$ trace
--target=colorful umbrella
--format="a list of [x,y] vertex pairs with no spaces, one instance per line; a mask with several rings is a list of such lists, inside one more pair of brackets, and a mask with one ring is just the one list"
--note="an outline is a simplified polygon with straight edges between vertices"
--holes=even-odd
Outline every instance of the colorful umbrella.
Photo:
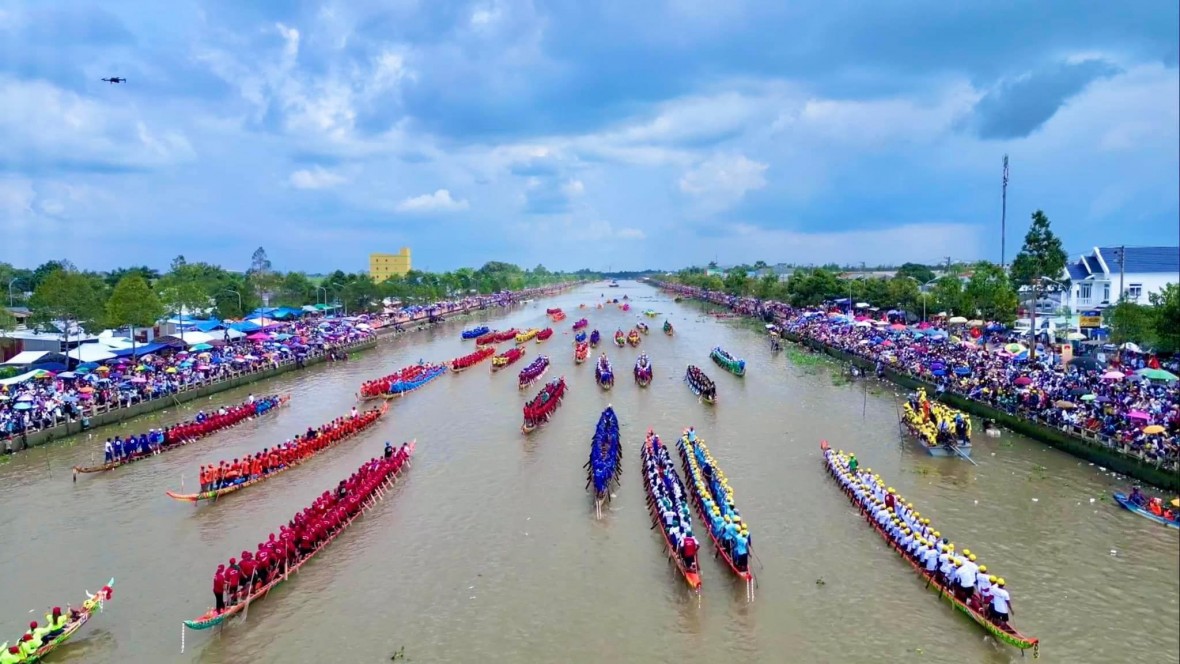
[[1014,380],[1014,385],[1021,386],[1026,386],[1031,384],[1032,380],[1026,376],[1021,376]]
[[1008,352],[1015,355],[1025,351],[1026,349],[1024,346],[1018,343],[1010,343],[1003,348]]
[[1133,410],[1126,413],[1126,417],[1129,419],[1150,420],[1149,414],[1145,412],[1136,410]]
[[1088,402],[1093,401],[1096,399],[1096,395],[1092,394],[1086,394],[1080,397],[1082,401]]
[[963,324],[968,323],[968,319],[962,316],[954,316],[948,320],[949,323],[956,324]]
[[1125,378],[1125,374],[1121,372],[1112,370],[1102,375],[1102,378],[1108,380],[1119,380]]
[[985,323],[981,320],[976,319],[968,321],[968,326],[973,327],[983,327]]
[[1152,380],[1157,380],[1170,382],[1178,380],[1178,377],[1170,372],[1162,369],[1153,369],[1152,368],[1139,370],[1137,373],[1142,376]]
[[1057,400],[1059,401],[1054,402],[1054,406],[1061,409],[1073,409],[1077,407],[1077,405],[1071,402],[1062,400]]
[[1145,434],[1163,434],[1166,430],[1164,426],[1158,425],[1150,425],[1141,430]]

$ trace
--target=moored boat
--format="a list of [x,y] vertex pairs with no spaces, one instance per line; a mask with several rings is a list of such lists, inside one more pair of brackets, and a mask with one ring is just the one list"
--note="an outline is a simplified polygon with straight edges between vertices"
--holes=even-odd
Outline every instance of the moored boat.
[[589,355],[590,350],[588,343],[584,343],[575,345],[574,358],[576,364],[581,364],[585,362]]
[[621,348],[626,345],[626,336],[622,330],[618,329],[614,336],[614,341],[616,345]]
[[[649,509],[654,528],[658,528],[664,541],[666,553],[692,590],[699,593],[701,582],[699,566],[699,548],[693,535],[690,511],[683,499],[685,490],[667,449],[650,428],[641,450],[641,471]],[[668,490],[668,485],[678,486],[680,491]]]
[[[244,611],[251,605],[265,598],[270,591],[290,578],[292,572],[296,572],[338,537],[362,514],[376,505],[385,495],[384,490],[394,484],[404,469],[409,467],[416,445],[415,440],[403,445],[391,459],[375,458],[365,462],[352,476],[372,480],[357,486],[358,492],[345,493],[341,499],[334,488],[326,492],[336,503],[336,507],[342,511],[343,519],[334,530],[330,530],[309,550],[302,550],[302,542],[295,541],[295,554],[283,559],[281,566],[277,565],[260,580],[248,583],[249,592],[222,610],[212,608],[196,619],[183,621],[186,628],[197,630],[207,629],[221,624],[227,619]],[[303,523],[304,516],[312,507],[298,513],[292,523]],[[310,532],[311,524],[305,525],[305,532]],[[320,498],[312,508],[320,506]]]
[[490,330],[490,328],[486,326],[478,326],[478,327],[463,331],[461,334],[461,338],[465,340],[475,339],[487,334]]
[[592,348],[597,348],[601,340],[601,336],[598,330],[594,329],[591,333],[589,339],[589,343]]
[[514,363],[524,356],[527,351],[522,347],[514,347],[501,354],[492,358],[492,370],[497,371]]
[[[64,625],[59,625],[58,630],[52,631],[43,636],[40,645],[28,655],[10,660],[24,664],[43,661],[48,655],[66,642],[84,626],[96,612],[101,613],[105,608],[105,604],[113,599],[113,586],[115,581],[113,577],[95,593],[86,592],[86,598],[79,609],[68,608],[66,613],[59,614],[60,620],[64,620]],[[54,614],[50,613],[45,616],[47,628],[54,624]],[[0,653],[7,655],[10,644],[6,642],[0,645]]]
[[608,357],[603,353],[598,359],[596,364],[595,375],[596,381],[603,390],[610,390],[614,384],[614,376],[612,367]]
[[602,506],[610,502],[611,491],[618,486],[621,469],[621,447],[618,420],[612,406],[608,405],[599,418],[591,443],[589,460],[585,467],[587,471],[587,489],[592,487],[595,503],[596,517],[602,519]]
[[548,327],[539,331],[536,336],[536,343],[539,344],[547,340],[552,337],[554,333],[553,329]]
[[646,353],[641,353],[637,359],[634,368],[634,377],[637,384],[641,387],[647,387],[651,382],[653,378],[653,371],[650,359]]
[[[104,464],[85,467],[75,466],[73,470],[75,482],[77,475],[107,471],[175,449],[274,411],[289,402],[290,395],[273,395],[257,399],[253,399],[228,409],[225,414],[213,412],[200,421],[193,419],[141,436],[148,437],[148,449],[139,447],[132,453],[125,446],[121,455],[108,457],[104,449]],[[150,442],[153,434],[158,442]],[[128,441],[138,438],[130,435]]]
[[924,389],[920,389],[912,395],[902,407],[901,425],[905,431],[912,435],[931,456],[942,457],[961,456],[969,459],[972,451],[971,434],[971,421],[969,415],[936,401],[929,400]]
[[166,495],[177,501],[195,503],[216,499],[245,489],[270,479],[372,428],[389,410],[389,403],[383,403],[381,408],[358,412],[357,419],[341,418],[313,431],[314,436],[297,435],[290,446],[279,445],[269,448],[231,464],[210,465],[209,469],[222,469],[218,477],[199,477],[199,493],[185,494],[167,491]]
[[576,331],[584,329],[588,326],[588,320],[585,318],[581,318],[573,324],[572,329]]
[[496,351],[494,347],[490,346],[483,346],[471,354],[458,358],[453,359],[450,364],[452,372],[457,373],[473,366],[495,355]]
[[1158,497],[1148,498],[1133,488],[1131,495],[1116,491],[1111,493],[1116,502],[1125,509],[1157,523],[1173,528],[1180,529],[1180,512],[1174,508],[1180,508],[1180,498],[1171,500],[1171,509]]
[[673,336],[674,330],[672,325],[669,321],[665,320],[663,325],[663,329],[664,333],[668,336]]
[[713,381],[702,371],[697,367],[693,365],[688,365],[685,377],[685,381],[692,392],[705,402],[711,404],[716,403],[716,387]]
[[563,377],[551,381],[544,386],[534,398],[525,403],[523,407],[523,421],[521,429],[523,433],[530,433],[549,420],[552,414],[562,403],[567,387]]
[[542,355],[521,369],[518,375],[519,389],[525,389],[540,380],[547,371],[550,365],[550,361],[548,357]]
[[[925,570],[914,553],[928,549],[936,555],[947,539],[930,522],[929,518],[918,518],[918,513],[890,488],[886,488],[879,478],[866,468],[860,468],[855,456],[832,450],[826,441],[821,441],[820,447],[825,468],[869,524],[918,574],[929,588],[983,628],[997,640],[1022,650],[1033,648],[1035,659],[1039,654],[1039,640],[1022,634],[1007,622],[991,618],[992,611],[981,604],[978,593],[964,596],[959,587],[949,587],[941,578],[937,569],[931,574]],[[900,545],[881,524],[910,531],[912,542],[908,549]],[[953,544],[947,543],[945,551],[961,562],[970,558],[969,550],[962,548],[963,557],[959,557]],[[986,566],[978,565],[980,576],[987,575]],[[1005,585],[1001,577],[996,583],[1001,587]],[[994,578],[994,573],[985,578]]]
[[641,341],[641,336],[638,330],[632,329],[629,333],[627,337],[627,343],[633,347],[637,347]]
[[690,427],[677,442],[688,483],[689,491],[698,514],[718,553],[727,564],[733,574],[745,582],[747,587],[747,599],[752,600],[754,577],[749,565],[750,551],[749,546],[750,538],[747,523],[743,521],[733,501],[733,492],[729,487],[724,473],[716,464],[703,440],[698,437]]
[[745,360],[736,358],[718,346],[713,348],[710,354],[711,359],[719,366],[733,374],[740,377],[744,376],[746,372],[746,365]]
[[530,328],[530,329],[515,335],[515,343],[520,344],[526,343],[535,339],[540,330],[536,328]]

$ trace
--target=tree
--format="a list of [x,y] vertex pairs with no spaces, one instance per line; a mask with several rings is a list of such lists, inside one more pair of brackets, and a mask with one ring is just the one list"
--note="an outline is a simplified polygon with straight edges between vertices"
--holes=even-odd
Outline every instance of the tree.
[[1158,350],[1162,352],[1180,353],[1180,287],[1175,284],[1167,284],[1161,291],[1150,293],[1149,298],[1154,311],[1154,319],[1153,323]]
[[106,304],[106,314],[108,323],[113,327],[128,326],[132,340],[132,352],[134,357],[135,343],[135,327],[151,327],[164,313],[164,307],[156,293],[152,290],[147,281],[139,273],[132,273],[123,277],[116,285]]
[[957,276],[946,275],[938,279],[930,290],[931,301],[926,306],[934,311],[946,311],[950,316],[960,313],[966,308],[963,290],[963,284]]
[[993,320],[1008,324],[1015,320],[1015,314],[1017,306],[1017,296],[1009,281],[1006,273],[1002,267],[985,261],[974,264],[972,276],[963,290],[963,303],[973,316],[980,316],[987,320]]
[[104,285],[97,277],[71,270],[57,269],[44,277],[29,300],[29,305],[36,323],[60,326],[64,335],[67,354],[72,328],[76,325],[93,330],[104,315],[103,306],[105,298]]
[[769,267],[765,261],[759,260],[754,263],[753,267],[755,270],[759,270],[764,269]]
[[50,260],[40,265],[33,270],[28,288],[35,291],[38,286],[51,274],[60,270],[73,271],[77,271],[73,264],[65,260]]
[[907,262],[902,265],[896,272],[896,276],[911,277],[919,283],[923,285],[935,279],[935,274],[931,268],[922,264]]
[[194,281],[182,281],[165,289],[162,293],[162,300],[169,310],[178,315],[182,327],[179,336],[183,340],[183,317],[186,310],[191,316],[197,312],[202,312],[210,306],[210,295]]
[[124,277],[133,274],[139,275],[149,284],[160,278],[159,272],[146,266],[138,266],[127,268],[117,268],[108,272],[104,276],[104,280],[108,287],[114,288]]
[[171,262],[169,268],[170,272],[177,272],[188,264],[184,256],[184,255],[177,255]]
[[275,304],[280,306],[301,307],[315,299],[315,286],[307,276],[299,272],[288,272],[279,283]]
[[17,320],[7,308],[0,307],[0,333],[10,331],[15,329],[17,322]]
[[[1067,258],[1060,239],[1051,231],[1049,219],[1040,209],[1032,214],[1032,222],[1021,250],[1014,259],[1011,269],[1011,279],[1019,286],[1028,285],[1032,287],[1034,303],[1038,302],[1043,288],[1043,280],[1047,278],[1055,281],[1061,278],[1066,266]],[[1035,344],[1030,350],[1030,359],[1035,359]]]
[[1147,347],[1155,345],[1155,313],[1151,308],[1124,300],[1104,311],[1105,319],[1111,330],[1111,341],[1116,344],[1131,342]]

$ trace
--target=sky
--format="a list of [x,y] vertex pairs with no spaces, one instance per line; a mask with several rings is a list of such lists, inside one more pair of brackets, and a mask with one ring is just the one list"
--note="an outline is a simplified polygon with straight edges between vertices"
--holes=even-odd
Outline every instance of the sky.
[[1000,259],[1002,157],[1009,154],[1006,259],[1016,254],[1034,209],[1043,208],[1072,256],[1096,246],[1180,244],[1180,5],[1174,2],[1115,3],[1084,0],[866,3],[837,0],[791,2],[440,0],[82,2],[3,0],[0,7],[0,260],[27,267],[62,257],[91,270],[140,263],[164,269],[175,255],[245,270],[255,247],[264,246],[276,270],[365,270],[369,253],[411,248],[418,269],[443,270],[498,260],[554,269],[669,269],[708,262],[887,263]]

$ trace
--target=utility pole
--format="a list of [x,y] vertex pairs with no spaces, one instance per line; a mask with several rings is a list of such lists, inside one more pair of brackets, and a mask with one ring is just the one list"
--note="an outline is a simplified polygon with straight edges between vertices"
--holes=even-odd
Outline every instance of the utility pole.
[[1004,154],[1002,162],[1003,166],[1002,183],[1002,206],[1001,229],[1001,268],[1005,268],[1006,250],[1006,191],[1009,180],[1009,164],[1008,155]]
[[1036,358],[1037,336],[1036,319],[1037,305],[1039,301],[1039,290],[1041,282],[1041,278],[1037,277],[1033,280],[1034,288],[1033,292],[1034,296],[1033,304],[1031,310],[1031,328],[1030,332],[1031,336],[1029,347],[1029,359],[1030,365],[1035,362]]
[[1118,251],[1120,278],[1120,285],[1118,302],[1122,302],[1125,293],[1124,289],[1125,269],[1125,245],[1119,247]]

